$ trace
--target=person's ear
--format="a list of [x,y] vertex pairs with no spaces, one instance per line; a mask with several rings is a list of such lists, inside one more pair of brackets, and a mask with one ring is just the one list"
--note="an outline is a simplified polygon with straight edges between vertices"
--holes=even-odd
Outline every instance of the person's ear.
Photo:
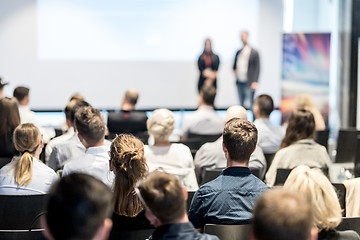
[[54,239],[51,234],[46,220],[46,215],[44,214],[40,216],[40,220],[41,228],[44,229],[43,234],[45,238],[49,240],[53,240]]
[[228,152],[228,151],[224,143],[224,141],[222,145],[223,151],[225,154],[225,156]]
[[41,137],[40,145],[39,145],[41,149],[44,148],[44,143],[42,138]]
[[188,192],[185,186],[182,186],[182,188],[184,195],[184,200],[187,200],[188,198]]
[[253,228],[251,228],[249,232],[249,239],[252,240],[256,240],[256,239]]
[[103,223],[103,224],[98,230],[94,238],[92,239],[100,240],[104,240],[108,239],[110,231],[111,231],[113,223],[111,219],[107,218],[106,218]]
[[318,238],[318,228],[317,227],[313,227],[310,232],[310,240],[317,240]]
[[104,135],[106,136],[108,133],[108,128],[105,124],[105,130]]

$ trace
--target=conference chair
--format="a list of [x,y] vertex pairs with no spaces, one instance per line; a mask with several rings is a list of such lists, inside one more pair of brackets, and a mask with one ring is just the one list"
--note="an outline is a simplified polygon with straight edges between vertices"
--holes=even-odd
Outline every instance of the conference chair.
[[187,212],[189,210],[193,197],[195,193],[195,191],[190,191],[188,192],[187,205]]
[[198,134],[192,133],[190,132],[187,137],[189,139],[198,139],[201,143],[201,145],[208,142],[213,142],[217,140],[222,134],[223,133],[215,134]]
[[336,163],[353,162],[354,164],[355,160],[357,144],[357,139],[359,135],[360,137],[360,131],[353,128],[349,128],[351,129],[343,129],[339,131],[339,133],[337,143],[337,152],[335,160]]
[[328,149],[329,130],[330,129],[325,129],[327,130],[317,131],[316,132],[315,137],[315,141],[319,144],[323,146],[327,149]]
[[[278,168],[277,171],[276,177],[275,181],[274,186],[280,186],[284,185],[284,184],[287,179],[289,175],[292,170],[293,169],[288,169]],[[324,174],[324,175],[328,177],[329,169],[327,168],[322,168],[324,169],[320,169]]]
[[267,165],[266,170],[266,173],[270,167],[272,162],[275,155],[275,153],[266,153],[268,154],[264,154]]
[[35,230],[0,230],[0,239],[9,240],[20,240],[18,239],[25,240],[43,240],[47,239],[43,236],[43,229],[37,229]]
[[236,240],[234,239],[248,240],[249,238],[249,232],[251,228],[252,224],[234,225],[224,225],[210,224],[206,224],[204,227],[204,233],[215,235],[220,239],[223,240]]
[[115,231],[117,232],[111,231],[110,233],[109,240],[125,239],[129,240],[133,240],[148,239],[150,235],[151,236],[155,229],[147,229],[143,230],[127,231]]
[[36,221],[41,213],[45,212],[48,195],[0,195],[0,230],[28,230],[32,228],[40,229],[40,221]]
[[344,218],[346,215],[346,189],[344,184],[340,183],[332,183],[332,184],[335,189],[338,196],[339,201],[341,208],[342,210],[343,208],[343,212],[342,214]]
[[349,230],[353,230],[359,234],[360,236],[360,217],[353,217],[349,218],[342,218],[342,223],[341,221],[340,225],[335,229],[340,231]]

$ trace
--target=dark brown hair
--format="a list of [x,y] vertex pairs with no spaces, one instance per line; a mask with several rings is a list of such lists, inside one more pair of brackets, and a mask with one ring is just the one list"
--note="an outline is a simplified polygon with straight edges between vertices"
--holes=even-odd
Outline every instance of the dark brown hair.
[[5,136],[5,139],[10,139],[14,130],[20,123],[20,117],[17,104],[15,100],[10,98],[4,97],[6,98],[1,99],[0,102],[0,136]]
[[295,110],[291,115],[289,119],[288,125],[285,136],[281,144],[280,148],[284,148],[300,140],[309,138],[313,138],[315,133],[315,122],[313,114],[310,111],[302,109],[300,110]]
[[200,91],[200,95],[201,95],[203,100],[205,104],[213,106],[214,104],[215,99],[216,95],[216,88],[212,86],[203,86]]
[[262,116],[269,116],[274,109],[273,98],[272,100],[271,96],[264,94],[262,94],[257,97],[254,102],[254,105],[257,105],[259,109],[259,114]]
[[19,103],[27,96],[29,95],[29,88],[21,86],[20,86],[16,88],[15,87],[13,94],[13,96],[17,99]]
[[186,205],[185,198],[181,183],[177,177],[173,175],[164,172],[154,171],[149,174],[138,184],[137,188],[141,197],[145,204],[148,209],[160,220],[162,224],[169,224],[178,219],[184,216],[186,212]]
[[253,124],[247,120],[245,120],[238,118],[231,118],[225,125],[223,133],[223,142],[228,152],[230,159],[234,161],[244,162],[249,161],[250,156],[255,149],[257,141],[258,136],[258,132],[254,124]]
[[114,210],[117,214],[133,217],[143,210],[143,206],[135,191],[135,186],[138,181],[145,176],[148,171],[148,167],[145,160],[144,153],[144,145],[140,140],[133,136],[128,134],[121,134],[115,138],[110,147],[110,158],[112,166],[115,168],[114,172],[115,176],[114,189]]

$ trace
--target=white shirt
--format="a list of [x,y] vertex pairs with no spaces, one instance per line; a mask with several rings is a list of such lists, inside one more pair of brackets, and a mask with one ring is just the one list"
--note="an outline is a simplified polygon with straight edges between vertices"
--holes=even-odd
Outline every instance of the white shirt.
[[65,164],[63,171],[63,176],[69,175],[71,173],[76,172],[88,174],[102,181],[111,188],[113,183],[114,178],[114,174],[110,170],[109,166],[109,162],[110,156],[109,158],[108,152],[111,148],[107,145],[102,145],[104,146],[92,147],[88,148],[83,156],[77,159],[72,160]]
[[48,163],[51,153],[54,147],[58,144],[65,141],[69,140],[74,134],[74,128],[72,127],[70,127],[67,132],[62,135],[55,138],[49,141],[47,145],[46,144],[45,155],[45,159],[46,163]]
[[181,182],[186,188],[189,191],[196,191],[198,188],[198,184],[196,178],[194,169],[195,169],[192,156],[189,148],[183,144],[176,144],[174,143],[169,146],[151,146],[145,145],[144,149],[145,153],[146,160],[149,167],[149,172],[151,172],[158,169],[174,175],[178,177]]
[[284,132],[281,128],[280,126],[276,126],[271,123],[269,119],[257,119],[253,122],[258,131],[258,140],[257,144],[260,146],[265,154],[269,153],[270,154],[275,153],[279,148],[284,137]]
[[247,82],[247,76],[249,59],[251,51],[251,47],[248,45],[246,45],[241,51],[238,56],[237,65],[236,67],[239,81],[243,82]]
[[216,112],[212,106],[200,106],[196,111],[188,116],[184,119],[184,122],[182,127],[183,135],[186,136],[191,132],[191,133],[200,134],[218,134],[222,133],[224,125],[224,121]]
[[31,180],[29,184],[25,186],[25,185],[19,187],[15,181],[14,174],[14,169],[13,165],[15,164],[16,160],[14,160],[6,165],[0,169],[0,194],[7,195],[27,195],[46,194],[49,190],[50,186],[59,178],[54,171],[50,168],[37,159],[33,157],[33,175]]

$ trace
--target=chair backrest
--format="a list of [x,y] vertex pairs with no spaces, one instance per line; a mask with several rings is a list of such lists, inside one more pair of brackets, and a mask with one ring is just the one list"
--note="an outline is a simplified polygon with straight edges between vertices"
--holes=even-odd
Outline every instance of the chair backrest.
[[206,224],[204,228],[204,233],[215,235],[220,239],[223,240],[231,240],[238,239],[245,240],[249,239],[249,232],[251,228],[252,224],[236,225],[224,225],[210,224]]
[[[33,224],[33,222],[41,213],[45,211],[47,199],[48,195],[0,195],[0,230],[29,230]],[[33,228],[40,228],[39,224],[34,224]]]
[[0,230],[0,239],[13,240],[20,240],[18,239],[25,240],[43,240],[47,239],[43,236],[43,229],[37,229],[35,230],[30,231],[28,230]]
[[356,232],[360,235],[360,217],[352,217],[350,218],[342,218],[342,222],[340,224],[336,229],[340,231],[349,230],[354,230]]
[[343,208],[343,216],[346,216],[346,189],[344,184],[340,183],[332,183],[332,184],[334,187],[338,196],[339,201],[341,208],[342,210]]
[[144,240],[149,238],[149,236],[151,236],[155,229],[146,229],[144,230],[127,231],[115,232],[111,232],[109,238],[109,240],[125,239],[128,240]]
[[335,161],[336,163],[351,162],[355,162],[356,151],[357,143],[357,138],[360,134],[360,131],[359,131],[355,129],[343,129],[339,131],[339,133],[337,143],[337,152]]
[[327,130],[317,131],[316,132],[315,137],[315,141],[326,148],[327,150],[328,146],[329,133],[329,129],[325,129]]
[[204,176],[202,177],[202,181],[200,185],[202,185],[208,182],[213,180],[219,176],[223,170],[224,169],[206,169],[204,173]]
[[192,133],[190,132],[187,137],[189,139],[199,139],[201,142],[203,144],[207,142],[213,142],[217,140],[222,134],[223,133],[215,134],[198,134]]
[[275,153],[266,153],[268,154],[264,154],[266,161],[267,164],[266,171],[267,172],[271,165],[273,159],[275,155]]
[[10,157],[0,157],[0,168],[1,168],[10,162],[11,162],[12,158]]
[[190,191],[188,192],[187,205],[187,212],[189,210],[193,197],[195,193],[195,191]]
[[293,169],[284,169],[278,168],[280,169],[277,169],[276,179],[275,180],[275,184],[273,185],[278,186],[284,185],[285,182],[287,178],[292,170]]

